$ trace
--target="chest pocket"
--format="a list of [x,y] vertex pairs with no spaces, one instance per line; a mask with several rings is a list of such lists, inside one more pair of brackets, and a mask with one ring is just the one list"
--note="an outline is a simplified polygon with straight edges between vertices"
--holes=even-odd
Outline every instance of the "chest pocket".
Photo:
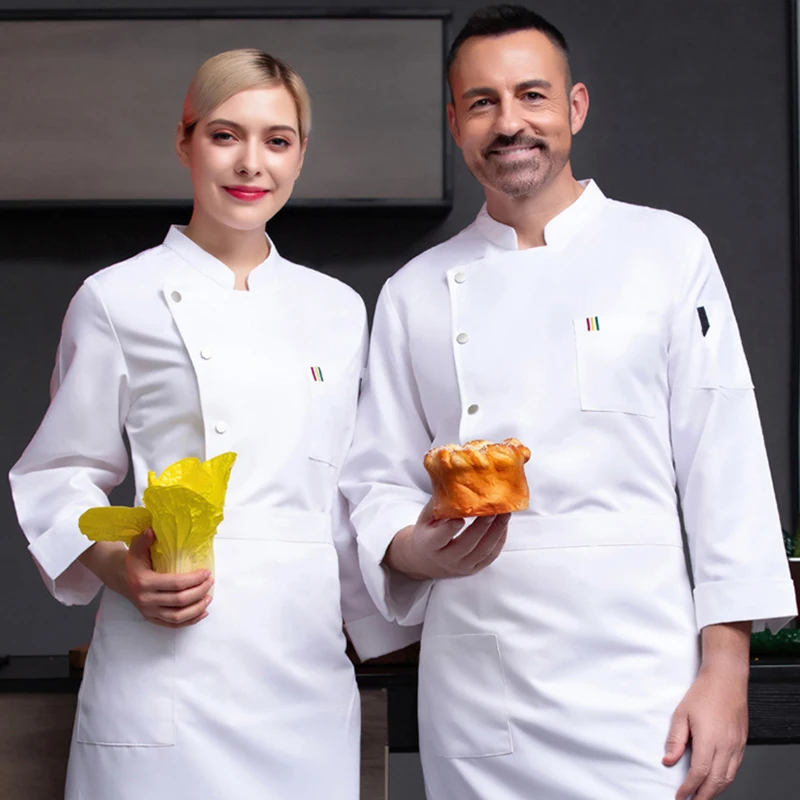
[[310,425],[309,459],[338,469],[341,459],[341,442],[343,434],[342,428],[344,421],[341,412],[341,388],[331,381],[312,379],[311,391],[312,401],[312,409]]
[[656,416],[657,378],[663,359],[657,322],[654,317],[627,315],[604,315],[606,316],[574,318],[574,327],[580,406],[583,411],[616,412],[648,417]]

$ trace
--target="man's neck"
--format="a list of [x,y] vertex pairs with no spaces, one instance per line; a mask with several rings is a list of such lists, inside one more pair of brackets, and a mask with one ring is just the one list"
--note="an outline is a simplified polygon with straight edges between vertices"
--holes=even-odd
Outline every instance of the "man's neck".
[[235,274],[235,289],[246,289],[248,276],[252,270],[265,260],[269,253],[269,245],[263,230],[257,229],[248,231],[234,230],[222,225],[195,209],[189,224],[184,230],[185,235],[207,252],[223,263]]
[[486,187],[487,211],[493,219],[515,229],[519,250],[546,245],[544,227],[555,217],[575,202],[583,191],[583,187],[573,177],[568,163],[561,172],[551,181],[531,195],[519,197],[511,197]]

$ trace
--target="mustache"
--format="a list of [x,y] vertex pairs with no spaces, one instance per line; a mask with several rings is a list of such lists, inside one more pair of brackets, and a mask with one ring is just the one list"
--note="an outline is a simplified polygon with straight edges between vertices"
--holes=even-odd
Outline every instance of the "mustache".
[[545,151],[547,147],[546,141],[542,138],[520,135],[509,136],[500,134],[493,141],[489,146],[484,149],[483,155],[488,156],[493,151],[499,148],[518,147],[538,147]]

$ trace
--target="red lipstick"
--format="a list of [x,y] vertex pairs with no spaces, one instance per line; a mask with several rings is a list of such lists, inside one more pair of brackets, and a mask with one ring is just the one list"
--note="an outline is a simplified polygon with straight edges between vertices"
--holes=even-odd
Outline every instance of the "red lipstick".
[[248,202],[260,200],[268,194],[269,190],[263,189],[259,187],[249,186],[227,186],[223,187],[228,194],[236,199]]

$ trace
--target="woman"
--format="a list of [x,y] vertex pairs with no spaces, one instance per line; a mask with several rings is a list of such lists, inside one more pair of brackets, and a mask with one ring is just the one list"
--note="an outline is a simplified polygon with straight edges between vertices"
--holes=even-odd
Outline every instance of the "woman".
[[[86,603],[106,584],[79,698],[67,780],[67,800],[201,800],[355,800],[358,796],[359,699],[342,629],[342,617],[362,659],[402,647],[414,633],[385,625],[372,605],[360,579],[353,540],[336,486],[339,467],[350,442],[365,346],[366,316],[359,295],[339,282],[281,258],[263,228],[288,200],[303,163],[310,121],[309,97],[299,76],[283,62],[257,50],[236,50],[218,55],[202,65],[189,88],[177,137],[178,158],[191,170],[195,202],[189,225],[171,228],[163,244],[93,275],[78,291],[67,311],[51,389],[52,401],[39,430],[10,475],[15,502],[32,553],[53,595],[66,605]],[[191,455],[204,460],[230,450],[238,454],[228,489],[224,521],[216,535],[213,607],[209,572],[162,576],[151,570],[148,553],[153,533],[142,534],[129,549],[119,543],[90,543],[78,530],[77,519],[87,508],[102,505],[128,469],[123,433],[128,435],[139,502],[150,470],[158,473],[174,461]]]

